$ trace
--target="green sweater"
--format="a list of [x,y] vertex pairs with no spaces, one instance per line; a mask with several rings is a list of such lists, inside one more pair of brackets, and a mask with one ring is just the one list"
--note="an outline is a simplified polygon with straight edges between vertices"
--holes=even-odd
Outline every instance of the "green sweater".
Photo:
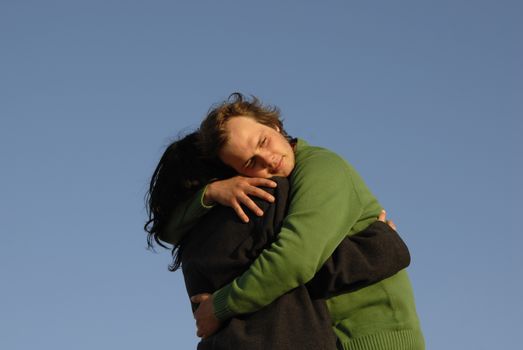
[[[290,290],[309,281],[332,253],[346,235],[351,235],[362,230],[375,221],[382,207],[356,172],[347,162],[333,152],[322,148],[309,146],[305,141],[298,140],[296,151],[296,165],[290,177],[290,200],[288,212],[277,240],[259,256],[246,272],[231,283],[214,293],[214,303],[216,316],[224,321],[234,315],[255,312]],[[359,291],[340,295],[326,300],[333,322],[333,328],[344,349],[424,349],[424,343],[415,308],[413,292],[406,271],[404,270],[391,277]],[[177,242],[208,209],[201,202],[203,191],[182,205],[173,216],[167,237],[161,238],[169,242]]]

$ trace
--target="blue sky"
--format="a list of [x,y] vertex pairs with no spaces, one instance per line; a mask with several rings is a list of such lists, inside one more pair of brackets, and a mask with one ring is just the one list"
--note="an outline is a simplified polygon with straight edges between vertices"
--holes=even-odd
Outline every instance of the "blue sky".
[[514,1],[93,1],[2,1],[0,5],[0,134],[2,243],[0,247],[0,349],[193,349],[198,341],[181,273],[168,273],[169,251],[159,250],[156,255],[146,249],[144,197],[149,179],[166,144],[197,126],[210,106],[238,90],[280,107],[289,133],[338,152],[355,166],[388,211],[411,250],[412,263],[409,269],[428,349],[472,349],[513,348],[519,341],[523,288],[521,279],[523,231],[515,227],[523,207],[521,202],[523,111],[523,4]]

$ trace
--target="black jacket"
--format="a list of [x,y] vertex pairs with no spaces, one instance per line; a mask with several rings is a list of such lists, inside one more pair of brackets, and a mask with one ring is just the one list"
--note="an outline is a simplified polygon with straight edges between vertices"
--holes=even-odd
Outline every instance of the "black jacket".
[[[396,232],[387,225],[378,221],[360,233],[344,239],[311,281],[305,286],[301,286],[287,293],[256,313],[237,316],[226,322],[221,330],[214,335],[201,341],[198,346],[198,350],[239,349],[336,349],[336,339],[331,327],[330,317],[323,298],[337,294],[356,290],[391,276],[408,265],[411,261],[408,249]],[[249,223],[242,223],[231,208],[220,206],[215,207],[189,232],[181,243],[182,265],[187,291],[190,296],[200,293],[211,293],[229,283],[244,272],[262,251],[276,239],[286,213],[289,185],[286,178],[274,178],[278,185],[275,189],[265,189],[277,198],[274,204],[254,199],[264,212],[262,218],[251,214]]]

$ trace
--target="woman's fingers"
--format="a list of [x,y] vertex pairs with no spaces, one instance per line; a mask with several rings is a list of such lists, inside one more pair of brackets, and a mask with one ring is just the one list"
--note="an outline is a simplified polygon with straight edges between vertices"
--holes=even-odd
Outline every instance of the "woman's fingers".
[[379,215],[378,218],[378,220],[385,223],[394,230],[396,231],[396,226],[392,220],[387,220],[386,217],[386,211],[384,210],[382,210]]
[[248,189],[248,193],[245,193],[262,199],[272,203],[275,199],[274,196],[273,196],[264,190],[260,188],[252,186]]
[[248,217],[243,210],[240,204],[238,203],[236,203],[231,206],[234,211],[235,211],[237,215],[243,222],[247,223],[249,222],[249,218]]
[[389,220],[385,222],[394,230],[397,231],[396,228],[396,226],[392,220]]
[[277,183],[272,180],[264,178],[245,178],[250,185],[258,187],[268,187],[273,188],[277,187]]
[[244,222],[248,222],[249,220],[242,207],[243,204],[248,210],[252,211],[255,215],[262,216],[263,212],[259,207],[249,196],[257,197],[270,202],[274,202],[275,198],[271,194],[259,187],[266,187],[273,188],[277,186],[277,183],[269,179],[261,178],[251,178],[240,176],[236,176],[228,179],[216,181],[208,185],[204,197],[204,203],[211,204],[216,203],[233,208],[240,219]]
[[263,214],[263,212],[259,207],[250,197],[245,194],[242,194],[242,195],[239,199],[242,204],[243,204],[256,215],[258,216],[262,216]]
[[274,202],[274,197],[266,191],[259,187],[264,187],[275,188],[277,185],[277,183],[271,180],[263,178],[245,178],[246,183],[250,186],[245,187],[244,192],[247,195],[251,195],[265,200],[269,202]]

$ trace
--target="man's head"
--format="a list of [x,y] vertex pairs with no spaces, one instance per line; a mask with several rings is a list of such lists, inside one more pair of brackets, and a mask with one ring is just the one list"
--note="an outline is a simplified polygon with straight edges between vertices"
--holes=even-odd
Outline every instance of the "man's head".
[[295,162],[293,149],[289,142],[289,138],[283,128],[278,108],[263,106],[259,100],[253,97],[249,100],[238,93],[230,95],[229,100],[212,109],[202,123],[200,129],[200,143],[204,152],[209,156],[218,157],[225,163],[241,174],[247,176],[268,178],[274,176],[289,176],[294,166]]

